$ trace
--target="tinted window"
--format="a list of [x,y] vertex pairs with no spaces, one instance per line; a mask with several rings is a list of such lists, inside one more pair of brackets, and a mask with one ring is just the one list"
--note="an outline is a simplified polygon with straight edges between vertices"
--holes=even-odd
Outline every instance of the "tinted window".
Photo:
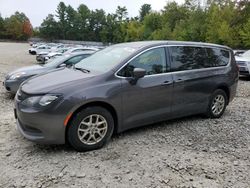
[[172,61],[171,66],[171,70],[174,71],[180,71],[185,70],[198,69],[207,67],[208,62],[205,48],[200,47],[182,46],[171,46],[173,47],[169,47],[171,52],[171,59]]
[[208,58],[210,66],[216,67],[219,66],[224,66],[228,64],[229,63],[229,59],[230,55],[229,56],[229,51],[218,48],[207,48],[206,51],[207,49]]
[[120,71],[119,71],[118,75],[120,76],[127,77],[131,77],[133,72],[134,68],[141,68],[146,70],[146,75],[150,75],[163,73],[167,71],[166,62],[165,48],[157,48],[157,49],[153,49],[146,52],[140,55],[134,59]]

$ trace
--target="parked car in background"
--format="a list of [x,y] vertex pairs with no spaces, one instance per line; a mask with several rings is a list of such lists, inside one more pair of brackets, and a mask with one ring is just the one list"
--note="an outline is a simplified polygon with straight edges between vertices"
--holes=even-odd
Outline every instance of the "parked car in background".
[[65,51],[65,54],[69,54],[76,53],[84,51],[91,51],[95,52],[99,50],[98,48],[88,47],[77,47],[69,49],[66,53]]
[[65,69],[41,75],[28,80],[20,87],[15,98],[15,114],[18,129],[23,136],[32,141],[49,144],[62,144],[67,141],[78,151],[92,150],[102,147],[111,137],[114,132],[121,132],[135,127],[190,115],[199,114],[204,114],[211,118],[217,118],[221,117],[230,101],[235,97],[238,78],[238,71],[235,61],[233,51],[228,47],[203,43],[164,41],[148,41],[144,42],[123,43],[108,47],[83,60],[70,69]]
[[3,83],[7,91],[13,93],[11,94],[15,94],[19,87],[22,82],[33,76],[40,74],[57,69],[66,67],[70,67],[85,58],[91,55],[94,52],[88,51],[84,51],[86,52],[82,52],[69,55],[65,55],[51,61],[44,65],[37,65],[25,67],[16,70],[8,74],[5,79],[4,83]]
[[243,54],[243,53],[247,51],[245,50],[233,50],[235,56],[239,56]]
[[31,48],[30,47],[29,52],[31,55],[35,55],[41,52],[47,52],[51,51],[51,47],[47,45],[42,45],[40,46],[39,46],[35,48]]
[[236,62],[239,68],[239,71],[240,75],[245,76],[250,76],[250,50],[249,50],[245,52],[239,56],[235,56]]
[[38,62],[45,63],[45,61],[49,60],[50,58],[56,56],[60,56],[64,53],[70,49],[71,48],[61,48],[57,49],[55,51],[47,52],[40,52],[40,53],[36,55],[36,59]]

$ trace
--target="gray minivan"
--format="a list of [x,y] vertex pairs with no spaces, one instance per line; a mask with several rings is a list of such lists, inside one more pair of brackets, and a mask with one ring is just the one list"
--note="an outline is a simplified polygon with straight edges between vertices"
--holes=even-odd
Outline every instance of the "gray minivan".
[[67,141],[78,151],[92,150],[102,147],[111,137],[113,133],[118,133],[132,128],[180,117],[196,114],[204,114],[211,118],[219,118],[224,112],[226,107],[235,96],[238,79],[238,71],[232,50],[227,47],[213,44],[190,42],[164,41],[146,41],[117,44],[106,48],[81,61],[72,69],[67,68],[49,73],[30,79],[23,83],[15,97],[15,116],[17,120],[17,126],[22,135],[32,141],[49,144],[63,144]]

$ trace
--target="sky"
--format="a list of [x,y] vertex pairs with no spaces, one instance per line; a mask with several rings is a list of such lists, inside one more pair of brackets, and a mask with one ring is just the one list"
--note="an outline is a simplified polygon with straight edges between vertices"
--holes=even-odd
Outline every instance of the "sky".
[[[174,1],[172,0],[0,0],[0,13],[2,17],[8,17],[13,14],[17,11],[22,12],[29,18],[34,28],[35,27],[39,26],[49,13],[55,14],[55,11],[60,1],[63,1],[66,5],[70,5],[75,9],[81,4],[87,5],[90,10],[99,9],[104,9],[108,13],[114,13],[118,5],[121,6],[125,6],[128,10],[128,16],[131,17],[137,16],[139,13],[140,6],[146,3],[151,5],[153,10],[159,11],[165,6],[168,1]],[[185,0],[174,0],[179,3],[183,3]]]

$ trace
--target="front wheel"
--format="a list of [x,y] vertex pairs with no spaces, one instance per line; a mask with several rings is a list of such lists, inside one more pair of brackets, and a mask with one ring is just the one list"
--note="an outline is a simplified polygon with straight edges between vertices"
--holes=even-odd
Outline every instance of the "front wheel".
[[222,89],[218,89],[214,91],[210,98],[210,99],[206,115],[210,118],[218,118],[222,116],[226,108],[228,102],[228,98],[225,92],[226,91],[220,90]]
[[84,109],[78,113],[74,116],[71,122],[68,126],[69,126],[67,133],[67,138],[70,144],[78,151],[87,151],[97,149],[103,147],[105,143],[107,143],[110,139],[113,133],[114,127],[114,121],[112,116],[109,111],[104,108],[96,106],[92,107],[88,107]]

